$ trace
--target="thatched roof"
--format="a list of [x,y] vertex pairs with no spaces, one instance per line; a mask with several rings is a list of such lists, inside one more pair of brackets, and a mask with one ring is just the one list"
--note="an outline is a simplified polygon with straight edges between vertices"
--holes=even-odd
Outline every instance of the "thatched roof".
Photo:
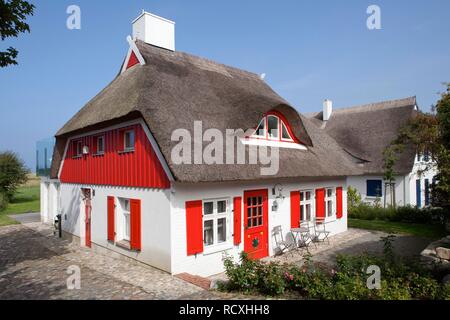
[[[323,131],[332,137],[350,154],[356,158],[361,160],[364,173],[369,174],[381,174],[384,172],[383,167],[383,151],[398,135],[399,129],[407,123],[415,113],[416,100],[415,96],[403,99],[387,101],[358,106],[347,108],[333,110],[331,117],[328,121],[322,121],[322,112],[314,113],[306,115]],[[416,151],[412,146],[400,154],[394,169],[398,174],[405,174],[411,172],[414,162]]]
[[193,132],[194,121],[202,121],[204,130],[215,127],[224,133],[226,129],[243,129],[254,128],[265,113],[272,110],[276,110],[284,114],[289,121],[294,134],[301,143],[307,146],[309,150],[280,149],[280,169],[276,177],[327,177],[344,176],[358,172],[348,156],[333,139],[313,125],[310,120],[302,116],[255,74],[220,64],[184,53],[168,51],[137,41],[137,46],[146,62],[144,66],[138,65],[119,75],[58,131],[52,173],[56,177],[63,151],[64,142],[72,135],[98,128],[122,121],[126,118],[143,118],[154,137],[176,180],[182,182],[200,182],[246,180],[254,180],[273,177],[260,176],[260,167],[255,165],[174,165],[171,160],[171,150],[176,143],[171,141],[171,134],[176,129],[182,128]]

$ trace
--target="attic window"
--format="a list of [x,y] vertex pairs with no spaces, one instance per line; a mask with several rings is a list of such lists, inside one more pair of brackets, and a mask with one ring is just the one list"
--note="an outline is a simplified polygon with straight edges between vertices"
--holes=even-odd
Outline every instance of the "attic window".
[[76,158],[81,157],[82,155],[83,150],[82,149],[82,141],[80,140],[78,140],[73,142],[73,157]]
[[271,140],[276,141],[295,142],[293,136],[289,127],[285,119],[280,114],[276,113],[270,113],[263,118],[259,124],[253,135],[250,136],[250,138],[254,138]]

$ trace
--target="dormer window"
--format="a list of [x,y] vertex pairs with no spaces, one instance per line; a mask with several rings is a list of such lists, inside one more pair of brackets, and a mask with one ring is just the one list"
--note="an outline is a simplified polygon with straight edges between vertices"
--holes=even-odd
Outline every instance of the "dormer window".
[[264,117],[259,124],[254,134],[249,137],[255,138],[279,141],[294,142],[288,126],[285,121],[279,114],[273,113],[274,114],[269,114]]
[[280,112],[273,111],[266,114],[262,119],[252,134],[241,140],[242,143],[246,145],[257,145],[271,147],[290,148],[294,149],[307,150],[307,148],[298,141],[294,136],[285,117]]

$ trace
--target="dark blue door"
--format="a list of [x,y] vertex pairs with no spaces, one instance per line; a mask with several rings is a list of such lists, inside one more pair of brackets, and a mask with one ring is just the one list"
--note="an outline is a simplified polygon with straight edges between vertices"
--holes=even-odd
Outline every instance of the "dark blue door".
[[421,181],[422,180],[418,179],[416,181],[416,199],[417,207],[420,208],[421,206]]
[[430,202],[430,192],[429,179],[425,179],[425,206],[429,206]]

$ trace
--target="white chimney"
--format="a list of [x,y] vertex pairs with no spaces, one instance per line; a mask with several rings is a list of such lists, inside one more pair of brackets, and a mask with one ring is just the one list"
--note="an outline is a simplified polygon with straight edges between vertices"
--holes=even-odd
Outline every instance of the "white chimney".
[[328,121],[330,119],[332,112],[332,101],[327,99],[323,102],[323,121]]
[[166,19],[147,12],[143,11],[141,15],[132,22],[133,32],[132,34],[134,38],[138,39],[152,45],[173,51],[175,51],[175,22]]

